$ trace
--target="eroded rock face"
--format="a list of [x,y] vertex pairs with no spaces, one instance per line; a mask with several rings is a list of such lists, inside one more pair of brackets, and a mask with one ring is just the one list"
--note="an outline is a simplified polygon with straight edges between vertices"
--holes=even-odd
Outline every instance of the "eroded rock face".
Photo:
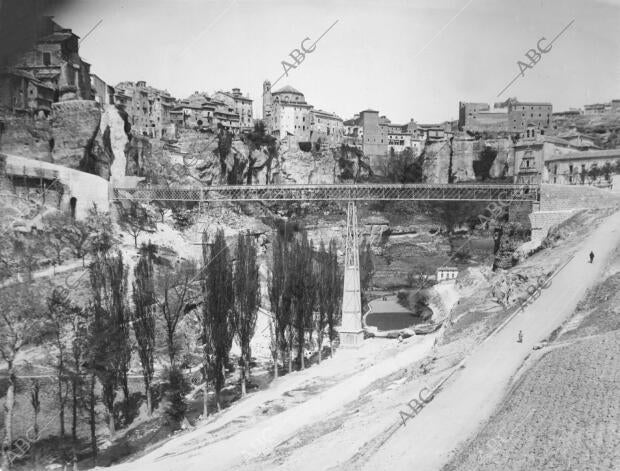
[[50,120],[43,118],[34,118],[30,116],[23,115],[19,116],[7,113],[0,116],[0,152],[17,155],[48,162],[52,162],[52,150],[54,142]]
[[448,175],[450,163],[450,151],[451,147],[450,142],[446,140],[447,141],[428,142],[424,149],[423,174],[427,183],[448,183]]
[[504,138],[506,139],[496,139],[484,141],[484,144],[497,150],[497,155],[490,170],[490,176],[493,178],[497,178],[511,176],[514,174],[514,153],[512,147],[512,143],[510,139]]
[[331,156],[326,156],[322,153],[314,155],[310,152],[304,152],[298,149],[285,149],[279,153],[278,160],[278,165],[274,172],[274,181],[283,184],[333,184],[336,180],[336,170],[337,164]]
[[109,179],[112,172],[111,168],[117,161],[114,172],[120,174],[120,168],[124,167],[124,142],[127,138],[124,129],[124,122],[115,107],[107,106],[103,111],[98,103],[88,100],[66,100],[52,105],[52,113],[49,118],[32,117],[9,114],[0,117],[4,129],[0,129],[0,149],[6,153],[49,162],[90,173]]
[[142,176],[145,168],[147,160],[151,159],[152,151],[152,146],[149,137],[133,135],[128,141],[125,150],[126,165],[125,174],[129,176]]
[[110,166],[110,178],[121,177],[125,176],[127,162],[126,161],[125,151],[129,138],[125,130],[125,122],[116,108],[112,105],[105,105],[103,114],[101,120],[99,132],[105,140],[113,156],[113,159]]
[[458,139],[454,138],[452,142],[452,171],[454,182],[475,180],[475,174],[473,168],[473,162],[476,157],[477,159],[476,142],[472,139]]
[[105,155],[105,146],[101,135],[99,141],[95,144],[101,120],[101,110],[97,102],[85,100],[71,100],[52,104],[51,124],[53,131],[54,145],[52,153],[52,159],[53,163],[98,174],[103,176],[95,170],[104,171],[109,177],[109,165],[113,156]]

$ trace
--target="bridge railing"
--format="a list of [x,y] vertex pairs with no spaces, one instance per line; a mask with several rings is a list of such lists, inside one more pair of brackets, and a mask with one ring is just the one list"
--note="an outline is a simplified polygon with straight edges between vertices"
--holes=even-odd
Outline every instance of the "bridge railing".
[[498,184],[355,184],[310,185],[294,184],[296,185],[243,185],[188,187],[134,187],[130,188],[112,187],[111,200],[158,201],[197,201],[201,202],[228,201],[327,201],[331,200],[350,201],[398,200],[459,201],[539,201],[540,189],[539,185],[520,184],[516,185]]

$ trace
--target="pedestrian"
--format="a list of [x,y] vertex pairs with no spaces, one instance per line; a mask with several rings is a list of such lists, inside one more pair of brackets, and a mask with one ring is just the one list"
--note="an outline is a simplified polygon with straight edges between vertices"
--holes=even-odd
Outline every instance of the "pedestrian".
[[594,258],[594,254],[592,250],[589,255],[590,261],[590,263],[593,263]]
[[518,339],[517,341],[518,343],[522,343],[523,339],[523,335],[521,329],[518,334]]

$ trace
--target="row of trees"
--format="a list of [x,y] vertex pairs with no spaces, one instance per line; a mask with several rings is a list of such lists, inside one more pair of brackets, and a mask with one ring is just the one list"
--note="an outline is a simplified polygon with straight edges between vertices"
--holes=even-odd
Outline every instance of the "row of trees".
[[[136,352],[141,365],[148,413],[153,410],[153,388],[156,361],[165,355],[169,361],[161,391],[168,400],[167,413],[173,424],[184,417],[187,382],[179,368],[179,326],[193,316],[201,320],[202,330],[199,335],[204,347],[205,415],[207,411],[207,378],[212,377],[218,406],[232,340],[236,336],[241,349],[242,389],[244,393],[251,353],[249,345],[254,333],[260,297],[255,245],[251,236],[239,235],[233,264],[222,231],[218,232],[200,271],[193,262],[164,263],[157,255],[157,248],[150,244],[141,247],[138,261],[129,277],[129,268],[117,248],[108,217],[100,215],[99,223],[93,226],[87,245],[89,257],[87,297],[78,292],[79,300],[72,299],[67,289],[58,286],[43,298],[32,280],[0,290],[0,354],[8,367],[8,381],[5,406],[3,470],[9,467],[8,453],[13,439],[12,422],[18,372],[15,363],[18,354],[28,345],[47,345],[52,355],[59,409],[60,436],[65,437],[65,408],[70,402],[72,413],[72,438],[77,439],[79,418],[85,411],[90,424],[93,455],[97,453],[96,441],[97,405],[100,401],[105,406],[109,430],[113,434],[119,425],[128,424],[136,412],[136,398],[131,397],[128,376],[131,361]],[[33,398],[35,422],[40,406],[37,393]],[[123,400],[119,404],[118,391],[123,391]]]
[[318,351],[318,361],[320,362],[325,338],[329,341],[331,352],[335,335],[335,327],[338,322],[341,297],[342,275],[337,263],[336,242],[331,240],[327,249],[322,241],[318,251],[313,250],[312,242],[308,240],[307,235],[304,231],[299,236],[288,239],[286,233],[279,233],[273,245],[273,262],[272,275],[269,285],[269,295],[273,317],[271,325],[271,350],[274,363],[274,376],[278,376],[278,362],[286,363],[289,373],[293,367],[293,351],[296,350],[298,366],[302,370],[305,366],[305,348],[315,334]]
[[91,251],[93,239],[92,234],[97,232],[97,226],[101,223],[103,216],[94,206],[85,220],[75,220],[69,214],[59,213],[47,214],[42,217],[41,229],[27,233],[6,228],[2,233],[0,239],[0,279],[4,279],[23,272],[28,278],[33,271],[48,264],[59,265],[71,257],[82,258]]
[[[241,393],[246,394],[252,356],[250,344],[254,335],[261,298],[256,244],[252,236],[240,233],[234,248],[229,247],[221,229],[212,238],[203,233],[203,254],[200,266],[192,261],[171,262],[158,255],[157,247],[149,243],[140,247],[136,264],[131,268],[117,247],[110,218],[94,209],[85,223],[88,233],[75,247],[75,252],[88,260],[87,276],[72,294],[62,286],[43,294],[32,279],[0,290],[0,355],[8,366],[8,386],[5,405],[4,442],[6,451],[13,439],[12,421],[18,372],[15,361],[21,350],[30,345],[44,345],[49,349],[59,410],[59,436],[66,437],[66,417],[70,414],[71,438],[78,439],[80,418],[85,415],[89,424],[93,456],[97,455],[97,406],[100,402],[106,409],[105,419],[111,433],[132,422],[143,394],[131,394],[129,375],[132,359],[140,360],[146,408],[149,415],[161,398],[166,399],[165,411],[173,426],[182,420],[187,406],[185,396],[190,388],[181,368],[197,363],[188,344],[184,357],[179,337],[180,329],[197,344],[203,392],[203,416],[208,414],[208,392],[212,386],[217,409],[223,406],[221,394],[231,362],[230,353],[234,339],[240,347],[239,378]],[[303,370],[309,344],[317,345],[320,362],[324,344],[328,343],[332,352],[340,315],[342,272],[338,268],[336,242],[322,243],[316,249],[301,228],[295,235],[280,230],[273,243],[272,272],[268,285],[272,315],[270,326],[274,376],[279,375],[278,364],[292,372],[294,360]],[[65,229],[53,219],[53,233],[71,234],[76,231],[74,222],[69,221]],[[41,406],[37,387],[32,388],[32,402],[36,422]],[[368,245],[360,257],[364,266],[372,265]],[[362,276],[365,287],[370,282],[372,267]],[[5,452],[3,470],[10,465]],[[157,371],[161,371],[161,381],[157,381]]]
[[585,184],[587,179],[591,183],[595,182],[600,178],[604,178],[607,182],[611,181],[611,176],[614,174],[620,174],[620,159],[613,166],[609,161],[600,167],[596,165],[592,165],[587,171],[585,167],[583,167],[579,175],[580,177],[581,184]]

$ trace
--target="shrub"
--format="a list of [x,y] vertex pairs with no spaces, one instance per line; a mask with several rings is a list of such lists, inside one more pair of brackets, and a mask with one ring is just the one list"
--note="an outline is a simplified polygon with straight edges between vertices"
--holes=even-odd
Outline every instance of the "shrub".
[[174,221],[174,227],[178,230],[182,231],[186,229],[192,225],[194,221],[194,219],[192,211],[184,208],[178,209],[173,208],[172,212],[172,216]]
[[178,427],[182,422],[188,407],[185,397],[186,394],[191,391],[191,386],[178,366],[173,368],[165,369],[163,373],[166,381],[162,386],[164,396],[167,402],[164,412],[170,423],[173,427]]

